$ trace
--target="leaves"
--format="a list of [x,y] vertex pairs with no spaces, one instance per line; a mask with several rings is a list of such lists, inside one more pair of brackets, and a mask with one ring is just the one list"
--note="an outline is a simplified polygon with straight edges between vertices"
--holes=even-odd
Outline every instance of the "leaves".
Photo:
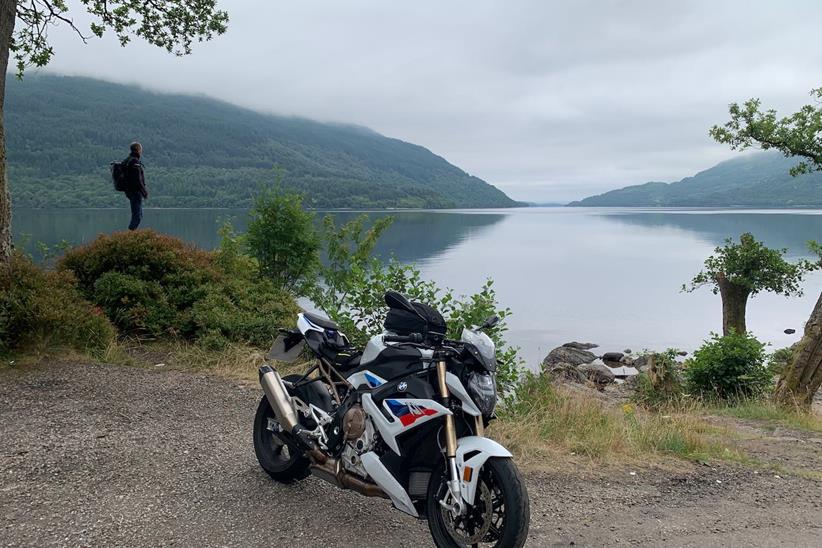
[[758,144],[764,150],[772,148],[781,152],[787,157],[798,156],[804,159],[790,170],[792,176],[822,170],[822,88],[811,90],[810,95],[817,100],[815,105],[805,105],[798,112],[779,119],[775,110],[771,109],[762,112],[760,99],[750,99],[741,105],[733,103],[728,107],[732,119],[722,126],[715,125],[709,131],[710,136],[720,143],[729,144],[733,150],[743,150]]
[[113,32],[124,47],[131,39],[132,35],[137,36],[176,55],[190,54],[194,41],[203,42],[223,33],[227,30],[228,13],[217,9],[216,0],[80,0],[87,12],[97,19],[90,24],[90,35],[85,35],[75,24],[65,0],[20,0],[17,4],[17,27],[9,47],[15,57],[19,78],[27,66],[45,66],[55,53],[49,42],[48,31],[51,26],[61,24],[69,26],[84,43],[91,37],[102,37],[107,29]]
[[764,350],[765,345],[750,334],[732,333],[722,337],[712,333],[711,339],[705,342],[686,363],[685,375],[691,390],[706,396],[714,396],[724,399],[757,395],[765,391],[771,385],[771,374],[765,366],[766,355]]
[[272,281],[279,288],[301,295],[307,294],[314,283],[319,261],[320,238],[314,227],[314,214],[303,210],[301,195],[284,191],[278,184],[259,193],[251,212],[245,242],[252,255],[257,259],[261,273]]
[[755,239],[751,233],[745,233],[740,236],[740,243],[736,244],[730,237],[725,242],[725,246],[715,248],[715,253],[705,260],[705,269],[694,276],[689,285],[683,285],[682,291],[690,292],[709,284],[713,292],[718,294],[720,280],[724,279],[737,286],[745,288],[752,297],[763,290],[787,296],[802,295],[800,284],[807,273],[819,268],[821,264],[806,260],[791,262],[785,260],[787,249],[771,249]]

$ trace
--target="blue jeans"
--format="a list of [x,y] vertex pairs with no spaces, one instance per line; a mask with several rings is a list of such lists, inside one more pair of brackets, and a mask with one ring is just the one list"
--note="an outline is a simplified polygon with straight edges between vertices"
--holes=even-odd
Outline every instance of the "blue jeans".
[[128,226],[128,229],[133,231],[138,227],[142,219],[142,203],[143,199],[141,194],[138,190],[137,192],[126,192],[126,195],[129,199],[131,211],[131,220]]

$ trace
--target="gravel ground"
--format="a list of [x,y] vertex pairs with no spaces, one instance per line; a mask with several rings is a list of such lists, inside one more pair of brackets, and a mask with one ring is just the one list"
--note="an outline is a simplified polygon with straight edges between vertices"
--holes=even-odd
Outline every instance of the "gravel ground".
[[[293,546],[430,546],[427,525],[391,509],[388,502],[341,491],[312,477],[292,487],[275,484],[258,467],[252,449],[250,427],[260,392],[254,385],[185,372],[121,367],[52,363],[19,370],[3,368],[0,377],[0,546]],[[822,546],[822,482],[746,468],[695,466],[680,472],[625,468],[608,477],[586,477],[590,472],[525,473],[533,510],[529,546],[665,545],[670,546]],[[802,448],[822,462],[821,446],[810,440]]]

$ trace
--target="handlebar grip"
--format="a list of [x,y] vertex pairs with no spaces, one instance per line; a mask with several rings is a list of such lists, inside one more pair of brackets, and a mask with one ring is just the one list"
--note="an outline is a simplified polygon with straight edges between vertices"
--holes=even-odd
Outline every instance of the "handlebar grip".
[[423,340],[422,334],[415,333],[407,336],[397,335],[383,335],[383,342],[409,343],[421,343]]

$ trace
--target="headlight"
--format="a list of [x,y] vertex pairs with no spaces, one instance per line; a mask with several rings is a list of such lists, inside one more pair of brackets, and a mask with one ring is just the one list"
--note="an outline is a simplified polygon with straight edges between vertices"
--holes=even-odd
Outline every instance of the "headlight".
[[471,374],[468,380],[467,389],[474,402],[485,417],[490,416],[493,412],[496,404],[497,398],[496,384],[493,376],[489,374],[479,373],[476,372]]

